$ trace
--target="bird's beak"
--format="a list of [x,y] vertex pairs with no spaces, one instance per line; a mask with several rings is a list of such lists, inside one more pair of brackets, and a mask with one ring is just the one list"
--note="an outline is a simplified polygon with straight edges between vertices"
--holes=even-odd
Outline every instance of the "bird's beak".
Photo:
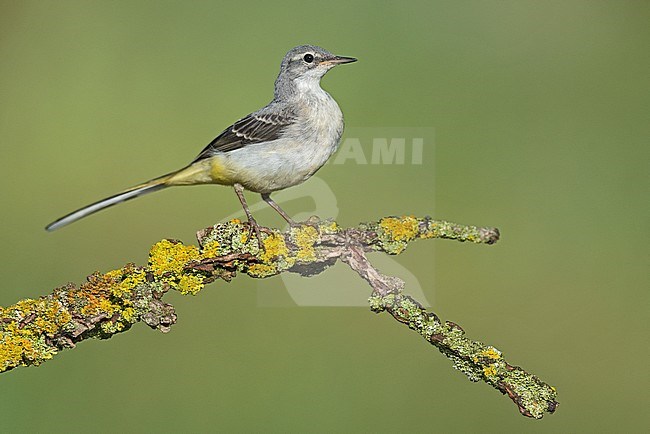
[[334,57],[323,62],[321,63],[328,63],[326,64],[336,65],[350,63],[355,62],[358,60],[356,58],[350,57],[338,56],[334,56]]

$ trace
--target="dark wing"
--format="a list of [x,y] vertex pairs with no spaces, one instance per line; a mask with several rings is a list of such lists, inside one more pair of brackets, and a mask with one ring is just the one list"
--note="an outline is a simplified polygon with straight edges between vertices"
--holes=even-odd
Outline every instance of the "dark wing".
[[294,122],[295,118],[290,115],[278,113],[253,113],[237,121],[208,144],[194,161],[208,158],[219,152],[228,152],[252,144],[275,140],[279,138],[286,127]]

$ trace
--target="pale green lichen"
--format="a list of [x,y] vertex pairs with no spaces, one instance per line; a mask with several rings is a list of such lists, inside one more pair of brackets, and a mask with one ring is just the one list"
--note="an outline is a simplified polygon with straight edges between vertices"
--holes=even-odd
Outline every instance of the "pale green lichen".
[[460,327],[450,322],[441,323],[435,315],[428,312],[410,297],[399,294],[391,293],[384,295],[373,293],[369,300],[371,309],[375,312],[388,311],[399,321],[406,324],[435,346],[452,361],[453,367],[467,376],[469,380],[476,382],[482,380],[503,392],[509,394],[519,407],[522,414],[536,418],[541,418],[545,412],[553,412],[557,405],[557,394],[555,388],[544,383],[533,375],[506,363],[501,352],[496,348],[468,338]]
[[475,226],[461,225],[442,220],[433,220],[429,218],[419,219],[420,225],[420,232],[419,237],[424,239],[433,238],[440,238],[451,239],[464,242],[491,244],[497,241],[499,234],[498,230],[493,228],[480,228]]
[[[227,223],[215,225],[203,233],[200,240],[204,257],[213,257],[218,255],[211,255],[210,248],[218,247],[215,252],[219,255],[226,255],[234,252],[241,253],[248,253],[256,255],[260,252],[256,237],[249,237],[250,232],[248,226],[242,223],[238,219],[234,219]],[[262,233],[262,239],[267,234]]]
[[386,217],[377,222],[367,223],[360,225],[361,229],[376,233],[376,238],[373,243],[374,248],[390,254],[398,254],[403,252],[410,242],[417,239],[442,238],[451,239],[464,242],[491,244],[497,241],[500,233],[494,228],[482,228],[473,226],[461,225],[442,220],[433,220],[429,217],[419,218],[411,216],[403,216],[401,217]]
[[331,220],[326,220],[318,222],[318,224],[320,233],[326,235],[331,235],[339,233],[341,230],[340,226],[335,221]]

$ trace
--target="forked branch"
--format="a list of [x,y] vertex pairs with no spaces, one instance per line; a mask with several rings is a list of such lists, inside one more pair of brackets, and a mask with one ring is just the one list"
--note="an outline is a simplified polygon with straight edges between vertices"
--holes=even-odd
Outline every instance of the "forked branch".
[[218,279],[229,281],[239,272],[257,278],[269,277],[284,272],[291,272],[306,276],[318,274],[341,259],[371,285],[370,307],[376,313],[387,311],[398,321],[416,331],[452,361],[454,367],[465,374],[473,381],[484,381],[510,397],[524,416],[539,418],[546,412],[553,413],[557,406],[555,389],[521,368],[510,365],[496,348],[468,338],[462,328],[454,323],[441,321],[435,313],[429,312],[413,298],[403,294],[404,283],[400,278],[384,275],[372,266],[366,256],[368,251],[382,251],[389,254],[400,254],[413,239],[444,238],[492,245],[500,236],[496,229],[460,225],[428,218],[402,217],[388,217],[372,223],[362,224],[355,228],[342,229],[335,222],[312,220],[283,232],[266,228],[262,236],[264,248],[259,250],[256,238],[250,239],[248,225],[235,220],[197,232],[199,246],[186,245],[174,240],[162,240],[152,247],[147,266],[142,267],[131,264],[103,274],[94,272],[80,287],[70,283],[37,300],[26,299],[6,308],[0,308],[0,373],[21,366],[38,365],[51,358],[58,352],[88,338],[106,338],[129,329],[135,323],[141,321],[166,333],[177,319],[173,306],[163,301],[163,295],[171,289],[187,294],[196,294],[206,284]]

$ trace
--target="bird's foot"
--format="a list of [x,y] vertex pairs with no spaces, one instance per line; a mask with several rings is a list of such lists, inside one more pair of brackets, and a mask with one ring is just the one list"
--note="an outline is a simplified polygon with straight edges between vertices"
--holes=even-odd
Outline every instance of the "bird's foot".
[[264,252],[265,248],[262,239],[261,232],[265,232],[269,233],[270,231],[269,229],[260,227],[256,221],[252,216],[249,216],[248,223],[249,228],[248,233],[248,238],[246,239],[251,239],[254,232],[258,242],[258,246],[260,251]]

